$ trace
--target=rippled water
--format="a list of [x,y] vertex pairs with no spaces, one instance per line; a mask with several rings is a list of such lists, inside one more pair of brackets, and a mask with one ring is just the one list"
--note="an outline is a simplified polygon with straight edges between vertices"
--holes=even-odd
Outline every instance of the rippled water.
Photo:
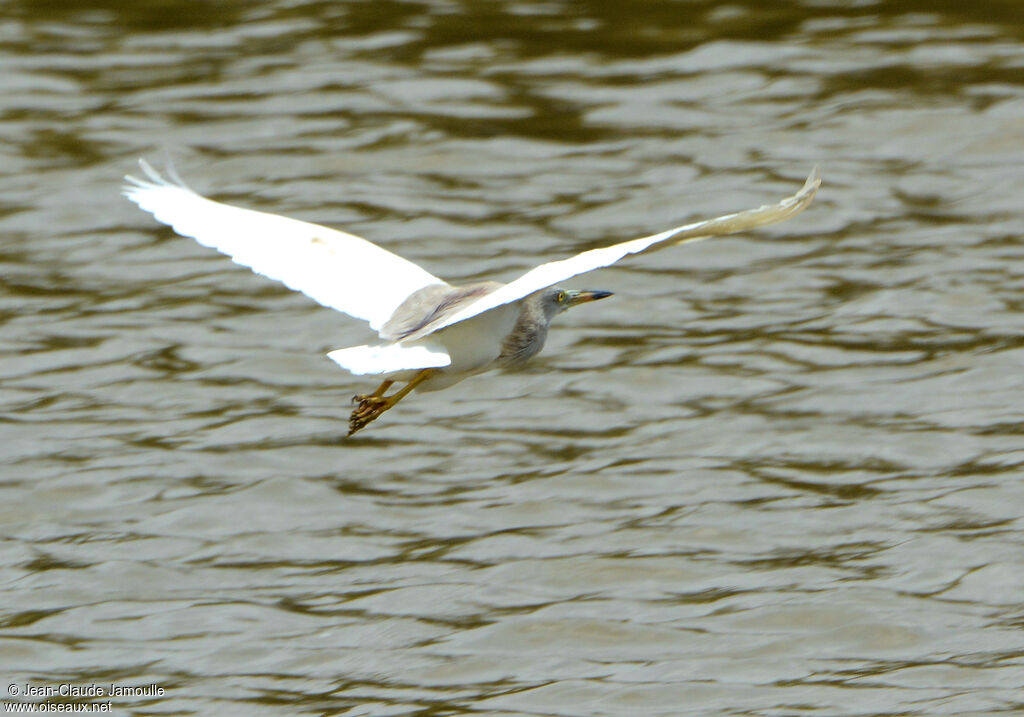
[[[12,686],[159,685],[165,694],[110,698],[118,714],[276,715],[950,715],[1014,713],[1024,708],[1023,286],[1024,30],[1018,0],[969,2],[419,2],[76,2],[6,2],[0,24],[1,472],[0,665]],[[510,279],[534,263],[783,197],[818,162],[826,182],[811,210],[781,227],[632,260],[584,278],[582,287],[615,290],[617,297],[561,316],[544,354],[524,373],[483,375],[443,392],[413,396],[353,440],[343,440],[351,394],[373,387],[335,369],[323,352],[368,339],[368,330],[163,229],[117,194],[121,178],[143,154],[159,164],[166,150],[193,186],[220,199],[351,229],[451,280]]]

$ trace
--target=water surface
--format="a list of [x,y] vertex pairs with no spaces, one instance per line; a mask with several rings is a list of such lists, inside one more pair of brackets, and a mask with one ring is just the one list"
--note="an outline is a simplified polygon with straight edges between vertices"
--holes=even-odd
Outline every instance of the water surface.
[[[644,2],[65,2],[7,2],[0,26],[0,450],[0,664],[12,685],[160,685],[163,696],[113,697],[114,713],[224,715],[1008,715],[1024,709],[1022,341],[1024,129],[1024,34],[1018,2]],[[580,279],[580,287],[613,290],[617,297],[561,316],[544,353],[524,373],[483,375],[442,392],[414,396],[351,441],[343,439],[351,394],[373,387],[337,370],[322,354],[370,338],[369,330],[172,233],[117,195],[139,155],[160,163],[166,150],[195,189],[222,200],[347,228],[454,282],[512,278],[539,262],[786,196],[817,162],[826,182],[811,210],[783,226],[631,260]]]

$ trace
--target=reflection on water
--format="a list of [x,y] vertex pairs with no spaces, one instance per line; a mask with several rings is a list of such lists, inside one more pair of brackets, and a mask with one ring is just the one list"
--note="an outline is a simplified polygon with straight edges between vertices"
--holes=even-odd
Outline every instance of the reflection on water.
[[[0,660],[12,684],[162,685],[165,695],[111,698],[123,713],[427,715],[927,714],[1012,713],[1021,708],[1021,485],[1020,192],[1024,175],[1024,49],[1018,3],[598,3],[45,2],[8,2],[0,28],[0,272],[3,577]],[[819,162],[826,184],[810,211],[782,227],[634,260],[583,280],[617,296],[560,318],[545,353],[524,373],[481,376],[443,392],[412,397],[353,441],[342,440],[351,394],[370,387],[337,371],[322,353],[369,338],[368,330],[159,227],[116,194],[121,175],[167,148],[193,186],[220,199],[349,228],[454,281],[512,277],[533,263],[784,196]]]

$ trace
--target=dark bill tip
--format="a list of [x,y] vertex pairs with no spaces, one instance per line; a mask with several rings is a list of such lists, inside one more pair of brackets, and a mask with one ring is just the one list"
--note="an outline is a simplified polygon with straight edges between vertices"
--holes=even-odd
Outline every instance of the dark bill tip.
[[606,298],[612,296],[613,292],[598,290],[582,290],[569,292],[569,306],[574,306],[578,304],[590,302]]

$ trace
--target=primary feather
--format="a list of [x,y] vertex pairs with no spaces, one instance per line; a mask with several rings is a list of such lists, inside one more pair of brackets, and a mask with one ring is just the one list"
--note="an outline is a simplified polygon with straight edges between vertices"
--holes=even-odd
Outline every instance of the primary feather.
[[776,203],[685,225],[649,236],[583,252],[573,257],[540,265],[510,283],[499,288],[455,312],[442,321],[433,323],[424,331],[411,334],[407,340],[414,340],[456,323],[461,322],[505,304],[512,303],[538,291],[561,283],[575,276],[613,264],[628,255],[642,253],[665,247],[743,231],[789,219],[804,210],[811,202],[821,182],[819,171],[816,166],[797,193]]
[[443,281],[416,265],[360,237],[315,224],[280,216],[226,205],[202,197],[180,182],[167,181],[144,160],[139,164],[149,179],[144,180],[129,176],[123,192],[126,197],[180,234],[194,239],[229,256],[236,262],[305,294],[319,303],[368,322],[373,329],[379,332],[399,305],[414,292],[431,284],[447,285]]

